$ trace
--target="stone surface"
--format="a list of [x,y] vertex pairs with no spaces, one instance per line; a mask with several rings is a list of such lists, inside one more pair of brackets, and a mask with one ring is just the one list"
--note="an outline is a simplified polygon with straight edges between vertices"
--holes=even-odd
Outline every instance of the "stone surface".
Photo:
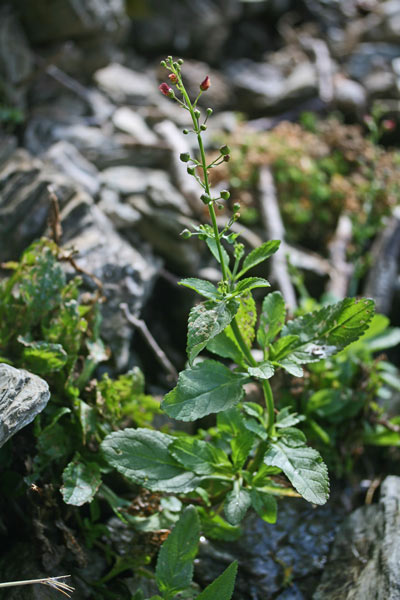
[[333,104],[346,115],[355,116],[361,116],[366,109],[367,97],[366,91],[362,85],[356,81],[348,79],[339,75],[335,77],[334,81]]
[[0,68],[1,88],[2,95],[6,97],[7,101],[13,106],[18,105],[22,106],[25,104],[24,93],[24,87],[21,88],[21,84],[31,75],[33,68],[33,56],[28,44],[23,30],[11,6],[4,6],[0,8]]
[[81,155],[75,146],[66,141],[60,141],[49,148],[44,157],[49,161],[60,171],[69,177],[76,183],[83,187],[90,195],[96,195],[100,186],[99,177],[99,173],[95,166]]
[[313,596],[313,600],[364,600],[368,599],[385,600],[400,600],[400,509],[399,505],[400,491],[400,477],[390,476],[383,481],[381,488],[381,497],[379,503],[361,507],[352,513],[343,524],[335,540],[329,560],[323,574],[321,582]]
[[48,385],[43,379],[23,369],[17,369],[4,363],[0,363],[0,447],[4,445],[7,441],[21,429],[33,421],[36,416],[45,408],[50,397]]
[[[120,303],[126,303],[133,314],[139,315],[150,293],[161,264],[146,247],[141,247],[140,252],[133,247],[119,235],[109,219],[105,216],[87,195],[79,193],[64,207],[61,213],[63,232],[62,242],[65,246],[74,248],[78,253],[76,263],[87,272],[97,277],[103,283],[102,292],[106,300],[102,307],[102,336],[111,348],[117,369],[122,372],[129,367],[130,347],[133,331],[120,310]],[[93,286],[93,281],[85,277],[86,284]]]
[[117,63],[112,63],[106,67],[97,71],[94,75],[94,79],[98,86],[114,101],[118,103],[123,103],[144,104],[149,98],[157,92],[157,87],[156,82],[153,77],[141,72],[135,71]]
[[157,135],[149,128],[141,115],[137,112],[126,106],[124,106],[117,109],[113,115],[112,119],[115,127],[123,132],[128,134],[135,138],[138,141],[144,144],[156,144],[158,140]]

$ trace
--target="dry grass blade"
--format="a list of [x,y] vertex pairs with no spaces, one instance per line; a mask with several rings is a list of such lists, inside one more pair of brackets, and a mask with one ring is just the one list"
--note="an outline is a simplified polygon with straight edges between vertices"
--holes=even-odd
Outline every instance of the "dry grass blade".
[[0,588],[7,587],[11,587],[25,585],[29,585],[39,583],[44,585],[48,585],[53,588],[67,596],[69,599],[72,596],[67,592],[73,592],[74,588],[61,580],[71,576],[69,575],[65,575],[63,576],[49,577],[47,578],[28,580],[0,583]]

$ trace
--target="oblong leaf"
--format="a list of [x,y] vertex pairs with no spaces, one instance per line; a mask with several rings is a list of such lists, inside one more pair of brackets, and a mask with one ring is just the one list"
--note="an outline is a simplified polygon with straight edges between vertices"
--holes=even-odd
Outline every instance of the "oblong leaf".
[[232,470],[232,465],[227,456],[223,451],[212,444],[202,440],[198,440],[192,436],[178,437],[169,447],[168,449],[172,456],[187,469],[192,471],[200,475],[210,475],[214,473],[218,470],[224,469],[230,471]]
[[233,594],[237,569],[237,561],[235,561],[214,581],[196,597],[196,600],[231,600]]
[[188,322],[187,351],[188,357],[191,364],[196,356],[206,347],[207,343],[226,328],[230,323],[234,317],[238,309],[238,303],[234,300],[227,302],[221,302],[211,305],[206,303],[197,305],[191,309]]
[[199,294],[209,299],[214,299],[218,297],[219,293],[217,288],[209,281],[196,278],[186,278],[179,281],[179,284],[194,290]]
[[329,482],[327,468],[320,455],[315,449],[305,446],[294,447],[285,445],[282,441],[278,441],[272,443],[264,456],[264,463],[269,466],[274,466],[278,467],[283,471],[299,494],[303,496],[309,502],[320,505],[324,504],[327,500],[329,495]]
[[168,451],[168,447],[174,438],[161,432],[147,429],[137,428],[139,429],[127,429],[109,434],[102,442],[101,448],[106,461],[118,471],[133,482],[142,484],[148,489],[155,491],[186,492],[193,491],[199,484],[201,479],[193,473],[186,470],[178,463]]
[[227,494],[224,505],[224,511],[227,521],[232,525],[237,525],[241,522],[251,505],[251,497],[249,491],[238,486]]
[[256,288],[266,287],[270,287],[270,283],[266,279],[259,277],[249,277],[239,281],[235,288],[234,293],[238,295],[249,291]]
[[260,323],[257,332],[257,340],[260,346],[264,348],[273,341],[282,328],[285,322],[286,311],[285,302],[282,295],[278,290],[274,292],[270,293],[264,298],[260,318]]
[[276,499],[272,495],[256,489],[252,488],[250,493],[252,506],[258,515],[265,521],[269,523],[275,523],[277,518],[277,504]]
[[265,380],[270,378],[274,375],[275,369],[273,364],[269,361],[265,361],[260,363],[255,367],[248,367],[248,373],[254,377]]
[[244,395],[243,384],[248,381],[248,376],[232,372],[225,366],[215,361],[205,360],[199,364],[180,373],[177,386],[166,395],[161,406],[170,417],[185,421],[193,421],[212,413],[218,413],[234,406],[241,400]]
[[96,463],[87,463],[78,458],[73,459],[64,470],[62,477],[63,479],[63,484],[61,491],[65,503],[76,506],[80,506],[87,502],[91,502],[101,484],[101,474],[99,465]]
[[255,249],[248,254],[243,263],[242,269],[238,275],[237,278],[241,277],[246,271],[260,263],[266,260],[274,254],[278,249],[280,245],[280,240],[272,240],[265,242]]

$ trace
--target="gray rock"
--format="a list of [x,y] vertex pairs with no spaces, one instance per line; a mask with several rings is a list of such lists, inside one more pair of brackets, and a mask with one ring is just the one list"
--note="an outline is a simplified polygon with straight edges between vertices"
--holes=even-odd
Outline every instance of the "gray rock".
[[106,169],[101,172],[101,182],[108,187],[116,190],[123,195],[140,194],[144,194],[149,185],[156,184],[158,180],[161,184],[168,180],[168,175],[163,171],[159,170],[147,169],[125,166],[117,166]]
[[157,84],[153,77],[141,72],[135,71],[117,63],[112,63],[106,67],[97,71],[94,75],[94,79],[97,84],[113,101],[123,104],[129,103],[138,104],[145,104],[151,95],[157,94]]
[[99,177],[99,173],[95,166],[86,159],[82,155],[73,145],[66,141],[60,141],[51,146],[44,156],[44,158],[51,162],[57,169],[65,174],[69,177],[76,183],[81,186],[92,196],[97,194],[100,186]]
[[0,447],[4,445],[7,441],[21,429],[33,421],[36,416],[45,408],[50,397],[48,384],[41,378],[23,369],[17,369],[4,363],[0,363]]
[[113,189],[103,188],[100,195],[100,201],[98,204],[99,209],[110,219],[117,230],[122,230],[136,226],[141,221],[141,216],[139,212],[133,208],[130,204],[120,201],[119,193]]
[[17,138],[12,135],[8,135],[0,132],[0,166],[7,160],[9,159],[12,154],[13,154],[17,147]]
[[109,36],[116,36],[121,34],[121,30],[124,31],[127,24],[127,18],[123,0],[87,0],[83,3],[72,0],[54,0],[50,3],[44,0],[37,0],[33,2],[27,2],[23,0],[16,0],[16,4],[29,38],[36,43],[85,37],[101,34]]
[[[127,304],[131,313],[139,315],[150,293],[162,262],[155,258],[147,247],[141,247],[140,252],[127,243],[118,233],[110,221],[99,209],[88,196],[82,192],[76,195],[61,211],[61,216],[63,231],[63,244],[74,248],[78,253],[76,263],[87,272],[97,277],[102,283],[102,292],[106,300],[102,307],[102,336],[110,346],[115,360],[117,369],[121,371],[128,369],[130,357],[130,344],[133,332],[119,308],[122,302]],[[85,280],[88,285],[94,285],[89,278]]]
[[344,65],[348,76],[361,82],[374,68],[379,69],[390,69],[391,61],[400,55],[400,44],[391,44],[383,42],[371,43],[366,42],[358,45]]
[[367,91],[370,99],[397,97],[398,93],[396,82],[396,77],[392,71],[379,69],[371,72],[364,79],[363,83]]
[[117,109],[113,115],[112,119],[115,127],[123,132],[128,134],[143,144],[156,144],[158,140],[158,136],[149,128],[141,115],[137,112],[126,106],[124,106]]
[[333,104],[344,113],[351,116],[358,115],[358,116],[362,115],[366,108],[367,99],[367,95],[363,86],[356,81],[338,75],[334,80]]
[[390,476],[384,480],[381,489],[380,503],[361,507],[352,513],[343,524],[335,540],[329,560],[323,574],[321,582],[313,596],[313,600],[364,600],[373,598],[377,600],[400,600],[400,511],[399,507],[400,487],[400,477]]

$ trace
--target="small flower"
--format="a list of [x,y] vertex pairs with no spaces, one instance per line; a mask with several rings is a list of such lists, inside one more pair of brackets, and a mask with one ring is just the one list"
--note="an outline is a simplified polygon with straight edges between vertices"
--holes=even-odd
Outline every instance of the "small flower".
[[396,123],[394,120],[390,119],[384,119],[382,123],[383,129],[386,131],[393,131],[396,127]]
[[170,73],[168,76],[168,77],[170,80],[172,84],[176,84],[178,82],[178,78],[176,74],[174,73]]
[[205,91],[208,90],[211,84],[211,82],[209,76],[207,75],[200,85],[200,89],[201,91]]
[[164,95],[171,98],[174,97],[174,91],[169,86],[167,83],[162,83],[159,87],[159,89],[163,95]]

